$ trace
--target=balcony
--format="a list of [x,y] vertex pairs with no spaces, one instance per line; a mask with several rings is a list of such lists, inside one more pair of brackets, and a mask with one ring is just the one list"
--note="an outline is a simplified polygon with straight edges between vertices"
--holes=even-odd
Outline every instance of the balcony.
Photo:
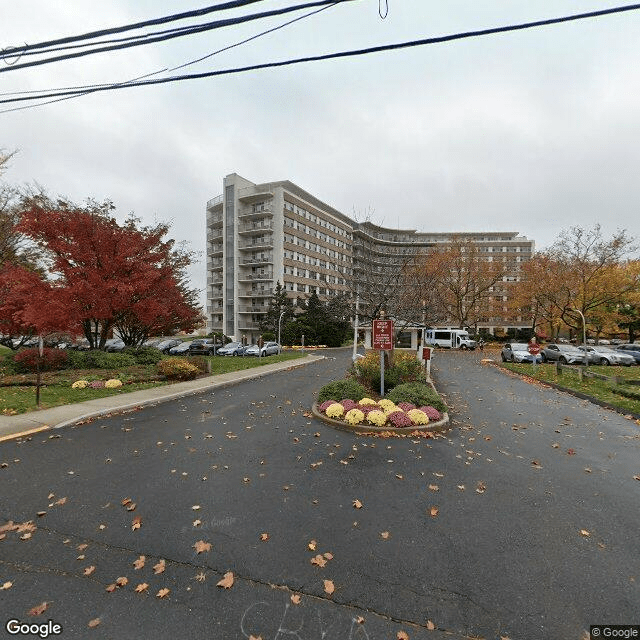
[[238,199],[243,202],[251,202],[273,197],[273,193],[269,185],[255,185],[255,186],[244,188],[238,190]]
[[210,230],[216,228],[221,228],[223,223],[223,217],[222,213],[216,214],[212,214],[208,213],[207,218],[207,226]]
[[242,290],[238,292],[238,298],[260,298],[264,297],[269,298],[273,295],[273,291],[271,287],[263,287],[259,289]]
[[210,259],[207,263],[207,268],[210,270],[221,270],[223,269],[224,261],[219,259],[218,260]]
[[223,255],[223,244],[224,243],[221,242],[217,243],[213,243],[210,248],[208,252],[208,256],[211,257],[219,257]]
[[216,285],[222,284],[223,280],[223,278],[222,273],[217,273],[212,275],[208,276],[207,281],[207,286]]
[[254,219],[267,216],[273,216],[273,210],[271,205],[265,205],[255,209],[252,207],[243,207],[239,209],[238,214],[238,218],[243,220]]
[[265,313],[268,311],[268,307],[263,306],[260,306],[256,307],[241,307],[238,309],[239,313]]
[[240,274],[238,276],[238,281],[273,281],[273,272],[268,272],[263,274],[256,273]]
[[250,265],[269,264],[273,264],[273,255],[268,255],[267,256],[244,258],[242,258],[239,262],[240,265]]
[[246,234],[257,233],[262,231],[266,231],[271,232],[273,229],[273,223],[269,220],[267,221],[261,221],[250,223],[246,223],[238,226],[238,234]]
[[210,228],[207,233],[207,240],[211,242],[218,240],[222,240],[223,236],[223,232],[222,228],[218,227],[219,228]]
[[274,242],[272,238],[264,239],[242,242],[238,244],[238,250],[248,250],[269,249],[273,248]]
[[209,209],[213,209],[213,208],[221,206],[223,202],[223,194],[221,194],[211,199],[207,202],[207,204],[206,208]]

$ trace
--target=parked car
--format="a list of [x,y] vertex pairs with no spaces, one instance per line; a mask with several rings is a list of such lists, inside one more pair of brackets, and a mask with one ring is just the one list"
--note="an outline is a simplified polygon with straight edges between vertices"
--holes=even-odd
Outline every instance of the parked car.
[[624,344],[624,340],[617,338],[613,338],[615,339],[611,339],[610,342],[613,345],[619,345]]
[[190,342],[186,341],[182,342],[175,346],[170,348],[168,351],[169,355],[189,355],[189,350]]
[[190,342],[189,347],[189,353],[192,355],[215,355],[219,345],[215,343],[213,339],[197,339]]
[[[503,362],[534,362],[534,356],[528,352],[528,344],[524,343],[506,343],[502,349],[501,356]],[[542,362],[542,358],[539,353],[535,358],[535,362],[539,363]]]
[[566,345],[562,344],[550,343],[541,350],[542,362],[559,362],[562,364],[586,364],[586,354],[578,348],[572,345]]
[[125,344],[123,340],[119,338],[112,338],[106,340],[105,345],[105,350],[108,352],[122,352],[125,348]]
[[579,350],[588,352],[587,353],[590,364],[609,365],[619,365],[630,366],[636,363],[632,355],[604,346],[589,346],[585,347],[580,345]]
[[280,353],[281,348],[279,344],[275,342],[265,342],[261,349],[256,345],[251,345],[245,349],[244,355],[252,356],[261,356],[276,355]]
[[163,340],[160,338],[152,338],[143,342],[141,346],[144,347],[155,347]]
[[623,344],[616,347],[616,351],[620,351],[628,355],[630,355],[635,359],[636,363],[640,364],[640,344],[634,343],[632,344]]
[[182,343],[182,340],[178,339],[165,339],[154,345],[154,347],[163,353],[168,353],[170,349]]
[[239,342],[232,342],[222,347],[218,348],[217,355],[232,356],[239,356],[244,355],[245,347]]

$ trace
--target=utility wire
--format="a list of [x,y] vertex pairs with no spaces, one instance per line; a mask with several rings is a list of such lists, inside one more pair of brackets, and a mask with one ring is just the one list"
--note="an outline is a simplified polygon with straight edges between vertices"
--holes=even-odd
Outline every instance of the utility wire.
[[[640,9],[640,4],[633,4],[595,11],[530,22],[427,38],[360,49],[259,64],[254,65],[195,74],[188,74],[159,79],[145,80],[133,83],[102,86],[85,93],[159,84],[227,75],[269,68],[283,67],[302,63],[358,56],[369,54],[448,42],[459,40],[522,30],[580,20],[601,17]],[[0,100],[0,104],[28,101],[39,99],[77,95],[84,93],[81,89],[43,94],[38,97],[30,96]],[[0,112],[5,113],[10,110]]]
[[0,69],[0,73],[72,59],[97,53],[117,50],[144,45],[211,30],[273,16],[281,15],[313,7],[345,2],[352,2],[356,0],[318,0],[304,4],[295,5],[265,12],[210,22],[205,24],[177,29],[161,35],[149,34],[140,39],[130,42],[97,48],[86,51],[61,55],[41,60],[11,65]]
[[71,36],[18,47],[7,47],[2,50],[2,55],[13,56],[20,55],[25,52],[31,50],[90,39],[113,34],[171,22],[188,18],[205,15],[214,12],[241,7],[263,1],[265,0],[231,0],[231,1],[198,9],[131,24],[91,32],[75,36]]
[[[338,2],[320,8],[244,39],[195,59],[186,62],[171,68],[166,67],[117,84],[133,83],[148,77],[162,73],[175,71],[200,62],[219,54],[247,43],[284,28],[285,27],[312,16],[335,6]],[[74,95],[32,106],[39,106],[86,95],[92,89],[103,87],[109,87],[114,85],[114,83],[105,83],[88,85],[58,88],[54,91],[61,91],[82,89],[84,91],[78,95]],[[0,97],[34,94],[41,94],[44,90],[26,90],[24,91],[0,93]]]

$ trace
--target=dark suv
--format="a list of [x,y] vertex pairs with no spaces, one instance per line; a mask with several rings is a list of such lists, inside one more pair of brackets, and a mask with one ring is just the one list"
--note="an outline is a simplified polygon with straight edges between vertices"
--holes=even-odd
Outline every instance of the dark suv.
[[189,348],[189,355],[215,355],[217,350],[221,345],[216,343],[211,339],[196,339],[191,342]]

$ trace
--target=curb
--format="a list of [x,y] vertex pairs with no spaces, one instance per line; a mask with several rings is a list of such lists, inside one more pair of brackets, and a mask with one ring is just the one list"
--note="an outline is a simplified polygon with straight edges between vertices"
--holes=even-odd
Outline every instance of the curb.
[[312,412],[314,416],[336,429],[360,435],[367,435],[374,436],[384,434],[390,434],[409,437],[418,434],[429,437],[435,433],[441,433],[448,430],[449,419],[449,415],[445,412],[439,421],[425,425],[415,425],[415,428],[379,427],[371,425],[350,425],[342,421],[335,420],[328,417],[320,412],[317,407],[317,403],[312,404]]
[[[31,426],[16,427],[16,432],[11,433],[11,426],[6,427],[7,433],[3,433],[0,427],[0,442],[49,430],[74,425],[107,415],[112,415],[136,410],[149,405],[155,405],[180,398],[199,394],[208,391],[228,387],[247,380],[264,377],[271,374],[304,366],[323,360],[327,356],[311,354],[302,359],[275,363],[271,366],[277,367],[266,371],[255,368],[208,377],[200,380],[208,381],[197,387],[191,387],[179,389],[162,396],[139,400],[135,402],[126,402],[126,396],[122,396],[123,403],[82,413],[52,425],[41,423],[38,427],[37,420],[33,420]],[[163,387],[155,387],[146,391],[175,387],[181,384],[186,385],[192,384],[188,383],[177,383]],[[36,419],[38,411],[16,416],[21,419],[30,414]],[[220,376],[234,375],[234,379],[216,380]],[[114,399],[119,396],[109,396]]]

